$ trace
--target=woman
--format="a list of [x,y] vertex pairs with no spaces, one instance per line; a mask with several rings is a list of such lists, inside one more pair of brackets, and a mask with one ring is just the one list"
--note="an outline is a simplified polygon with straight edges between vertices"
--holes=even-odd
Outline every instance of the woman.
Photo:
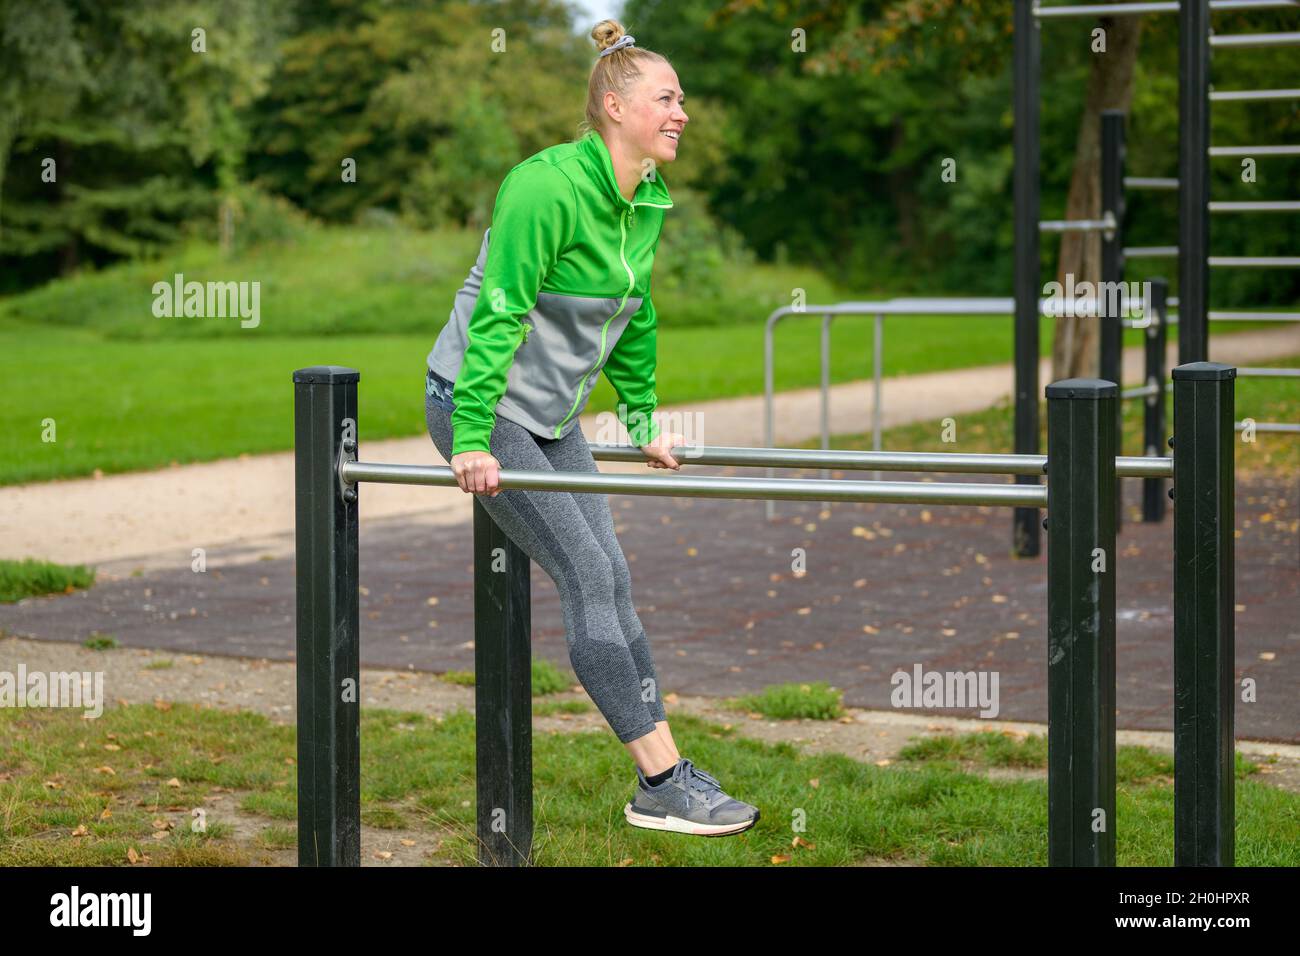
[[741,832],[758,821],[758,809],[727,796],[716,779],[680,756],[670,733],[649,645],[632,600],[630,576],[604,494],[498,489],[499,470],[598,472],[578,420],[602,369],[620,397],[619,416],[650,467],[679,469],[669,450],[685,443],[680,433],[661,433],[652,416],[655,406],[656,314],[650,298],[651,269],[664,214],[673,205],[658,168],[676,157],[679,136],[688,121],[676,74],[662,56],[636,47],[617,22],[606,19],[591,34],[601,52],[590,75],[585,132],[578,141],[546,148],[515,166],[504,179],[475,264],[427,361],[426,408],[429,433],[465,492],[475,493],[498,526],[552,577],[561,597],[570,660],[580,681],[637,765],[637,787],[624,815],[634,826],[710,836]]

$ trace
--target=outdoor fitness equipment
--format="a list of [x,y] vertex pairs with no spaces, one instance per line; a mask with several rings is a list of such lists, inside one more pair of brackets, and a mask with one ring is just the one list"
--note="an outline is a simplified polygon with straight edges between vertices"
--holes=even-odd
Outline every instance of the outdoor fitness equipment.
[[[1173,458],[1116,458],[1113,422],[1119,387],[1097,379],[1066,380],[1047,387],[1049,456],[948,455],[693,447],[672,450],[678,461],[708,464],[854,467],[1048,477],[1045,485],[628,475],[500,470],[500,488],[671,496],[1047,507],[1052,521],[1048,552],[1048,860],[1051,865],[1115,865],[1115,494],[1117,474],[1174,479],[1175,864],[1232,865],[1234,849],[1233,653],[1234,633],[1233,367],[1195,362],[1173,371],[1176,448]],[[295,371],[295,428],[299,866],[360,864],[360,772],[359,483],[363,482],[458,486],[451,469],[358,461],[357,370],[320,365]],[[530,862],[532,833],[530,558],[496,526],[475,496],[474,504],[477,823],[480,863],[516,865]],[[638,449],[599,447],[592,454],[600,460],[638,460]],[[493,555],[505,553],[505,571],[493,571]]]

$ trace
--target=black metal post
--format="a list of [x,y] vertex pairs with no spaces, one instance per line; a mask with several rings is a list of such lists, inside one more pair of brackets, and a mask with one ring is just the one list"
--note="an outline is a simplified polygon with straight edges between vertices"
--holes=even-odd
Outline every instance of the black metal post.
[[[1039,454],[1039,415],[1038,404],[1040,301],[1041,284],[1039,242],[1040,199],[1039,164],[1040,26],[1033,12],[1034,0],[1015,0],[1014,14],[1013,77],[1014,123],[1014,261],[1015,331],[1014,354],[1015,376],[1014,448],[1018,454]],[[1018,507],[1013,513],[1013,555],[1032,558],[1040,553],[1040,510]],[[1016,476],[1016,483],[1039,483],[1034,476]]]
[[514,866],[531,864],[533,815],[530,557],[495,524],[476,495],[474,502],[475,659],[477,827],[479,861],[483,865]]
[[1209,120],[1210,23],[1209,0],[1183,0],[1179,7],[1179,299],[1179,364],[1204,361],[1208,358],[1209,200],[1208,154],[1210,125]]
[[1047,386],[1048,424],[1048,802],[1049,866],[1113,866],[1115,862],[1115,561],[1115,410],[1119,389],[1114,383],[1093,379],[1069,379]]
[[1174,368],[1174,576],[1175,866],[1232,866],[1234,862],[1234,598],[1234,391],[1236,368],[1218,363],[1198,362]]
[[296,635],[298,794],[298,861],[300,866],[360,866],[360,725],[358,569],[358,509],[356,489],[341,490],[337,470],[340,452],[356,450],[357,371],[333,365],[298,369],[293,376],[295,391]]
[[[1164,449],[1166,429],[1166,370],[1168,281],[1162,277],[1149,280],[1149,297],[1145,305],[1151,320],[1145,331],[1145,384],[1155,387],[1155,394],[1146,396],[1144,412],[1144,454],[1149,457],[1159,457]],[[1143,478],[1143,522],[1158,523],[1163,521],[1166,508],[1165,479],[1157,477]]]
[[[1125,159],[1125,114],[1118,110],[1105,110],[1101,116],[1100,147],[1101,208],[1103,217],[1108,213],[1115,218],[1116,229],[1102,233],[1101,252],[1101,273],[1102,285],[1099,294],[1098,311],[1100,352],[1099,377],[1122,386],[1122,323],[1125,311],[1123,240],[1125,207],[1123,191],[1123,179]],[[1116,401],[1116,447],[1118,455],[1122,446],[1123,401]],[[1123,522],[1123,486],[1116,491],[1116,531],[1121,530]]]

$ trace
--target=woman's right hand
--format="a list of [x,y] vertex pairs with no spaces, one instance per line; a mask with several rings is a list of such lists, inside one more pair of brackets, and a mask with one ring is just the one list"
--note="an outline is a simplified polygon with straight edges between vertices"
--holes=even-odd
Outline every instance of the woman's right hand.
[[450,466],[463,492],[477,494],[490,493],[491,498],[499,495],[499,463],[490,453],[482,451],[466,451],[452,456]]

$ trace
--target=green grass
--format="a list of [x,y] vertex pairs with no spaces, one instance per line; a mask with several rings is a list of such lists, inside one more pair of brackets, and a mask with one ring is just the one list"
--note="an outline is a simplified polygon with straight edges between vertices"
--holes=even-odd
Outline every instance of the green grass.
[[844,713],[842,706],[842,692],[822,681],[803,683],[788,683],[765,687],[761,693],[754,695],[744,695],[728,700],[727,706],[736,710],[757,712],[767,717],[778,719],[801,719],[834,720]]
[[[1040,735],[1020,740],[992,732],[914,742],[891,766],[879,767],[836,754],[806,756],[790,744],[765,744],[685,714],[673,717],[674,735],[683,752],[764,813],[754,830],[727,840],[695,840],[627,827],[620,812],[634,782],[625,751],[611,734],[538,734],[534,740],[536,862],[541,865],[846,865],[877,857],[939,865],[1046,865],[1046,744]],[[290,848],[296,843],[296,731],[253,713],[180,704],[113,706],[92,722],[66,710],[0,709],[0,865],[126,865],[129,852],[147,853],[151,865],[245,865],[259,848]],[[369,827],[412,829],[442,839],[442,861],[473,865],[475,861],[474,720],[462,710],[438,719],[415,713],[367,708],[362,712],[362,820]],[[1118,748],[1117,859],[1121,866],[1172,865],[1172,759],[1139,747]],[[1253,766],[1237,757],[1237,865],[1300,866],[1300,796],[1251,780]],[[249,846],[233,839],[234,824],[209,805],[203,831],[190,828],[191,812],[219,789],[224,788],[262,825]],[[1024,771],[1023,779],[990,779],[987,771],[1009,767]]]
[[95,571],[83,565],[70,566],[36,559],[13,560],[0,558],[0,603],[13,603],[28,597],[58,593],[69,593],[92,586],[95,580]]
[[[446,321],[452,300],[477,252],[481,236],[467,232],[410,233],[400,230],[320,229],[296,242],[266,246],[227,262],[210,245],[190,245],[159,262],[127,264],[74,277],[0,302],[0,369],[6,376],[6,401],[0,412],[0,484],[132,471],[290,449],[293,437],[291,371],[313,364],[345,364],[362,371],[359,422],[362,441],[423,434],[424,360]],[[763,394],[763,320],[798,287],[814,302],[869,298],[869,292],[837,290],[812,270],[760,265],[726,272],[717,303],[668,289],[655,292],[660,319],[657,391],[665,405]],[[1009,362],[1013,351],[1010,317],[910,316],[887,319],[884,369],[888,376]],[[151,286],[180,272],[187,280],[259,281],[261,324],[246,329],[233,319],[155,318]],[[818,385],[820,318],[810,313],[783,321],[775,335],[777,390]],[[869,378],[873,319],[845,316],[834,321],[830,380],[843,382]],[[603,376],[586,410],[611,412],[617,403],[614,391]],[[1051,320],[1042,321],[1042,354],[1049,350]],[[1142,332],[1130,329],[1127,342],[1138,344]]]

